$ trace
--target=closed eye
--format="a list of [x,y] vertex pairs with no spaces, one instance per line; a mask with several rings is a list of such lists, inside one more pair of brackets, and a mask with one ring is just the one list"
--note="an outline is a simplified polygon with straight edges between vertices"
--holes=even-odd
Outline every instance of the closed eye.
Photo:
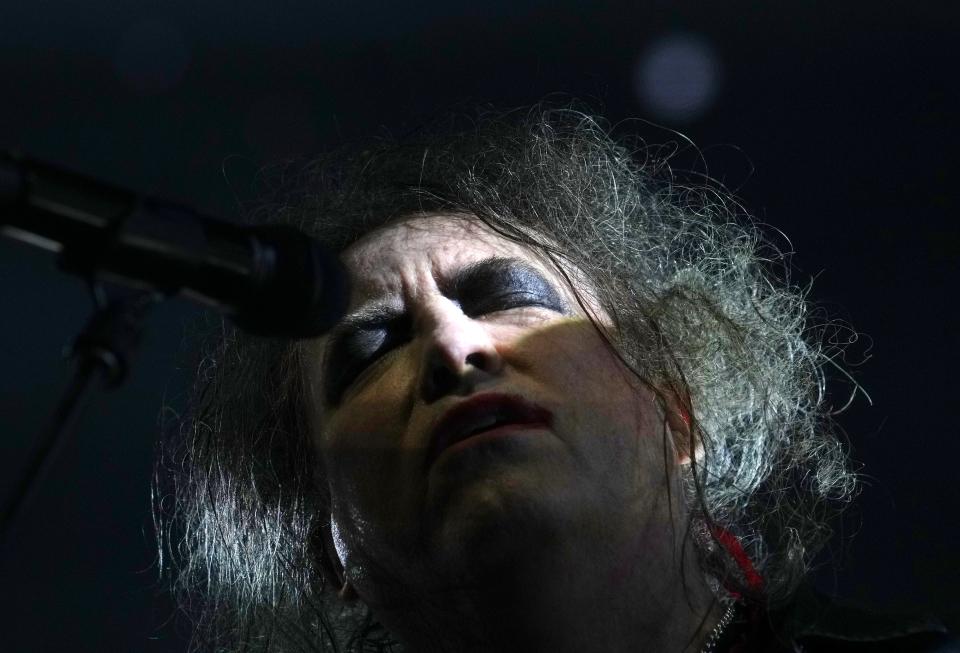
[[[408,343],[412,339],[408,329],[383,327],[366,330],[351,338],[344,352],[345,356],[337,370],[332,370],[331,381],[328,385],[328,402],[336,403],[349,388],[360,383],[367,377],[397,350]],[[466,307],[464,313],[472,318],[476,318],[516,309],[541,307],[563,313],[565,307],[552,305],[534,293],[522,290],[498,294],[491,299]]]
[[476,316],[488,313],[494,313],[515,308],[537,306],[550,307],[543,303],[540,297],[535,294],[528,291],[512,291],[514,292],[504,293],[495,296],[492,300],[481,303],[478,308],[471,306],[469,311],[465,310],[468,315]]
[[[441,292],[460,304],[465,315],[475,319],[516,309],[541,307],[558,313],[569,314],[569,307],[554,286],[532,267],[516,259],[489,258],[467,265],[454,275],[454,281],[450,283],[440,282]],[[360,381],[383,362],[389,353],[395,351],[414,337],[408,315],[386,310],[381,318],[357,320],[353,331],[344,330],[342,334],[334,338],[333,354],[326,368],[326,395],[329,403],[336,404],[345,390]]]
[[[388,353],[405,344],[412,338],[403,331],[385,326],[374,329],[365,330],[350,340],[345,352],[348,356],[334,385],[343,391],[356,382],[374,366],[380,363]],[[486,301],[481,305],[468,307],[465,313],[471,317],[476,317],[524,307],[546,306],[533,294],[523,290],[498,295],[491,301]]]
[[373,329],[366,329],[349,340],[338,362],[330,365],[330,380],[327,384],[327,400],[331,403],[337,403],[344,392],[366,375],[391,352],[409,339],[385,326]]

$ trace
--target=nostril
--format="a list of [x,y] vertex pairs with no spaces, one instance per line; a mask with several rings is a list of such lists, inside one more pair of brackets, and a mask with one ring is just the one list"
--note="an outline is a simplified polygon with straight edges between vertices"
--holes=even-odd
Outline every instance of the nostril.
[[434,369],[432,379],[434,387],[439,388],[455,383],[457,379],[457,374],[444,365],[439,365]]
[[456,393],[478,382],[476,377],[478,372],[483,376],[495,373],[497,365],[496,357],[487,352],[477,351],[468,354],[463,360],[462,369],[454,369],[449,362],[445,360],[438,350],[431,355],[428,371],[424,378],[425,382],[422,390],[424,397],[427,401],[432,401],[447,394]]
[[457,374],[444,365],[438,364],[433,367],[429,375],[427,386],[425,389],[425,397],[428,401],[432,401],[450,392],[459,383]]

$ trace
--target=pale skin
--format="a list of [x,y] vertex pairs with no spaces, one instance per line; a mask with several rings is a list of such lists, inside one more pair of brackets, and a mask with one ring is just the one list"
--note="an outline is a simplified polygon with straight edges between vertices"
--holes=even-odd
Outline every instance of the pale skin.
[[[371,327],[355,347],[361,360],[355,376],[342,379],[343,392],[328,402],[333,373],[323,368],[328,335],[308,345],[311,385],[315,396],[314,439],[329,487],[345,596],[365,601],[379,621],[414,651],[550,651],[588,653],[698,651],[721,615],[688,547],[685,580],[680,570],[686,510],[677,472],[690,461],[682,445],[690,438],[682,419],[633,376],[604,344],[560,274],[534,254],[465,216],[416,216],[368,234],[341,255],[353,282],[350,311],[377,302],[401,308],[405,317],[396,325]],[[452,406],[483,391],[518,394],[553,412],[553,427],[509,435],[493,445],[470,446],[425,465],[431,425]],[[493,257],[516,258],[534,268],[548,285],[522,275],[462,292],[465,296],[447,296],[443,282],[465,266]],[[589,309],[603,321],[606,315],[589,300],[589,288],[581,287]]]

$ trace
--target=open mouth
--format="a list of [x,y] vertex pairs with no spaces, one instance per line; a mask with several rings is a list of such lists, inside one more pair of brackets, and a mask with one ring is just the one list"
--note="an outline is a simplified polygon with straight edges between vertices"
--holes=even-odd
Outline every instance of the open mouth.
[[505,435],[509,433],[515,433],[516,431],[537,429],[546,427],[541,423],[522,423],[505,421],[496,423],[485,428],[478,429],[466,435],[457,441],[450,444],[444,451],[450,451],[459,450],[478,442],[482,439],[485,440]]
[[447,412],[438,423],[434,430],[427,462],[428,468],[438,456],[446,450],[454,447],[463,448],[459,443],[482,436],[485,438],[525,429],[549,427],[552,423],[552,415],[549,411],[518,396],[498,393],[488,393],[465,400]]

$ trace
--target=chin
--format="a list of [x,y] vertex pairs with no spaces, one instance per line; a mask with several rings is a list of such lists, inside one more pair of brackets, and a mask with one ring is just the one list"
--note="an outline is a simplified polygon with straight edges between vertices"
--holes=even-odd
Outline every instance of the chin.
[[522,563],[523,558],[555,542],[561,533],[559,526],[565,519],[559,511],[563,508],[546,490],[547,484],[534,476],[515,473],[489,476],[451,489],[444,497],[442,508],[433,513],[429,544],[433,559],[449,569],[475,573]]

